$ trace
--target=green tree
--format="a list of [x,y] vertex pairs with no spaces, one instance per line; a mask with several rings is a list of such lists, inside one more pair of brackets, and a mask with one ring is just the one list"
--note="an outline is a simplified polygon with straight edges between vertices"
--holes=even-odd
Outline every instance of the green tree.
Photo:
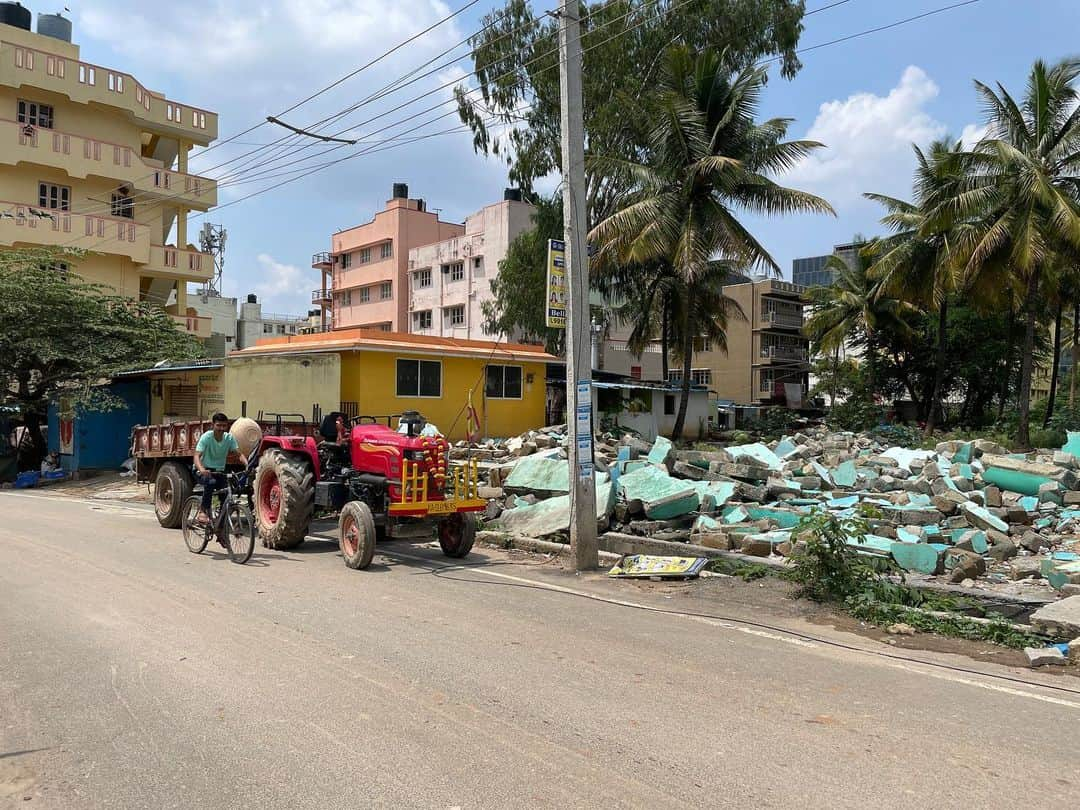
[[[727,69],[739,70],[764,57],[778,56],[783,76],[791,79],[801,67],[796,50],[803,27],[804,0],[596,0],[581,3],[579,15],[584,56],[583,95],[586,142],[591,153],[637,160],[649,144],[650,121],[644,116],[629,114],[657,81],[666,47],[678,41],[694,50],[712,46],[721,50]],[[461,120],[472,128],[476,151],[503,156],[507,161],[511,181],[530,191],[535,180],[559,170],[561,164],[557,19],[533,11],[528,0],[506,0],[505,5],[484,17],[484,29],[472,40],[474,69],[480,92],[467,94],[460,87],[456,92]],[[606,215],[627,176],[618,173],[602,172],[588,175],[591,223]]]
[[549,239],[562,239],[564,235],[561,196],[537,199],[533,228],[520,234],[511,241],[505,259],[500,263],[498,275],[491,282],[492,298],[482,304],[485,331],[492,335],[517,336],[524,340],[544,343],[546,350],[554,354],[561,354],[566,330],[547,328],[546,320],[547,247]]
[[884,293],[881,283],[871,278],[869,271],[874,248],[872,243],[860,249],[856,265],[850,266],[838,256],[830,256],[825,266],[837,273],[832,285],[809,288],[806,294],[811,313],[804,324],[803,333],[810,338],[815,353],[836,358],[845,346],[864,349],[863,361],[868,367],[867,382],[872,394],[876,386],[874,371],[877,365],[878,344],[893,344],[908,341],[912,335],[909,319],[918,310],[912,305]]
[[963,266],[953,251],[957,195],[961,194],[966,177],[962,143],[945,138],[932,143],[926,152],[915,144],[916,166],[914,180],[914,203],[878,194],[863,195],[883,205],[888,212],[881,222],[894,231],[893,235],[879,241],[875,246],[876,257],[869,273],[872,278],[880,280],[879,291],[919,306],[937,315],[936,368],[925,428],[927,437],[933,434],[943,401],[947,352],[948,304],[951,296],[957,289]]
[[175,322],[160,308],[123,298],[99,285],[86,283],[71,271],[64,273],[54,269],[59,261],[73,265],[81,256],[42,248],[0,252],[0,386],[6,402],[36,413],[43,413],[49,402],[63,395],[75,405],[103,409],[116,404],[100,386],[119,372],[163,361],[201,357],[202,347],[196,339],[178,331]]
[[977,81],[975,85],[985,107],[989,133],[973,152],[974,173],[964,208],[980,219],[965,235],[962,245],[969,256],[966,269],[970,276],[989,271],[1009,271],[1023,292],[1024,335],[1018,409],[1017,442],[1029,446],[1030,396],[1037,320],[1042,313],[1042,285],[1049,280],[1056,253],[1072,254],[1080,249],[1080,205],[1076,202],[1080,183],[1080,108],[1075,83],[1080,73],[1080,60],[1068,59],[1052,66],[1037,60],[1030,71],[1025,95],[1017,101],[1000,83],[995,90]]
[[780,186],[768,177],[793,165],[821,145],[810,141],[783,141],[790,119],[756,120],[766,69],[750,66],[732,74],[723,55],[711,49],[696,53],[682,44],[668,48],[657,94],[649,100],[643,114],[652,124],[648,144],[639,162],[609,155],[595,161],[597,168],[609,166],[631,178],[633,183],[618,197],[616,211],[595,226],[589,238],[597,248],[598,273],[617,272],[620,266],[664,262],[674,270],[687,307],[673,311],[683,368],[681,400],[672,437],[681,438],[689,396],[693,343],[704,327],[699,308],[688,305],[709,295],[721,295],[714,268],[723,265],[780,271],[774,259],[735,216],[743,212],[778,214],[801,212],[834,212],[827,202],[811,194]]

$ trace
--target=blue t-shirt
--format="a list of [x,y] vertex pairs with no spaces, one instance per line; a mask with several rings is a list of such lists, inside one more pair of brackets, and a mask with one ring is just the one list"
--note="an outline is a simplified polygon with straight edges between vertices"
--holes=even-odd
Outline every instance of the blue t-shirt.
[[198,441],[196,449],[202,456],[202,464],[207,470],[218,471],[224,471],[229,453],[234,451],[239,452],[239,447],[237,441],[230,433],[226,432],[220,442],[215,440],[213,430],[204,433]]

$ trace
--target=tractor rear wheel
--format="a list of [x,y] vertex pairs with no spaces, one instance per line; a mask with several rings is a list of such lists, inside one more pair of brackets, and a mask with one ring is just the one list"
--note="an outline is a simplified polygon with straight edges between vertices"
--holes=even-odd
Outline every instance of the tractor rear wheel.
[[438,525],[438,534],[440,547],[446,556],[453,558],[463,558],[469,554],[473,546],[477,530],[477,520],[475,514],[458,512],[440,521]]
[[314,506],[314,474],[309,464],[303,459],[275,450],[263,452],[256,474],[254,486],[257,521],[264,546],[269,548],[282,550],[294,548],[304,541],[312,518]]
[[376,541],[376,530],[372,513],[368,505],[360,501],[353,501],[346,504],[341,511],[339,519],[339,544],[346,566],[353,569],[365,569],[370,565],[375,551]]
[[163,463],[155,477],[154,502],[155,513],[159,523],[163,527],[173,529],[181,527],[183,507],[193,489],[193,478],[190,472],[178,462],[170,461]]

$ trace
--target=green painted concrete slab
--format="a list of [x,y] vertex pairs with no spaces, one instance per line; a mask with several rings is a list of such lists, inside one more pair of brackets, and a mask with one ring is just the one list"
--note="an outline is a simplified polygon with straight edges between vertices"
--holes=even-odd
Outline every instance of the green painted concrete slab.
[[653,519],[671,519],[697,510],[700,504],[700,496],[695,482],[683,481],[672,477],[663,469],[652,465],[620,477],[620,486],[626,500],[640,500],[644,505],[647,516]]
[[1048,477],[1025,472],[990,466],[983,472],[982,477],[985,483],[996,485],[1003,490],[1030,496],[1038,496],[1040,485],[1053,481]]
[[737,461],[746,455],[763,463],[771,469],[776,470],[781,470],[782,463],[779,457],[765,445],[758,443],[751,444],[732,446],[726,448],[727,452]]
[[857,475],[855,465],[853,460],[849,460],[842,463],[832,471],[831,475],[834,482],[837,486],[848,488],[854,487]]
[[660,435],[655,441],[652,448],[647,457],[647,461],[651,464],[658,464],[662,465],[666,464],[673,452],[673,446],[670,440]]
[[907,571],[929,574],[936,574],[942,568],[942,554],[934,545],[922,543],[911,543],[897,542],[891,544],[889,551],[891,556],[900,568]]
[[[521,506],[507,511],[491,524],[492,528],[522,536],[538,538],[562,532],[569,532],[570,512],[569,495],[550,498],[531,505]],[[610,481],[598,482],[596,484],[597,517],[598,523],[608,519],[614,510],[615,498],[615,488]]]

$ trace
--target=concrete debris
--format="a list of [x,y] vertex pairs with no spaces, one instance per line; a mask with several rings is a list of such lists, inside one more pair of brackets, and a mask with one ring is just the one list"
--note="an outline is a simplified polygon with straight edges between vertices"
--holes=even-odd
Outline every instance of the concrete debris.
[[886,632],[891,635],[897,635],[914,636],[916,633],[916,629],[905,623],[894,623],[887,628]]
[[[1017,455],[989,440],[941,442],[932,450],[893,446],[872,434],[831,432],[819,425],[771,442],[681,447],[662,437],[650,443],[631,433],[598,435],[593,443],[599,493],[598,526],[619,536],[687,543],[781,561],[802,545],[792,534],[809,515],[823,509],[843,519],[867,514],[872,531],[849,542],[854,551],[917,575],[1038,602],[1064,604],[1080,592],[1080,433],[1072,434],[1065,447]],[[451,450],[453,460],[477,459],[483,480],[480,495],[493,504],[484,515],[494,529],[539,538],[567,533],[569,524],[567,441],[564,425],[526,433],[503,442],[457,443]]]
[[1063,665],[1066,661],[1065,656],[1059,648],[1053,646],[1042,648],[1025,648],[1024,651],[1028,658],[1030,667],[1036,668],[1048,665]]

